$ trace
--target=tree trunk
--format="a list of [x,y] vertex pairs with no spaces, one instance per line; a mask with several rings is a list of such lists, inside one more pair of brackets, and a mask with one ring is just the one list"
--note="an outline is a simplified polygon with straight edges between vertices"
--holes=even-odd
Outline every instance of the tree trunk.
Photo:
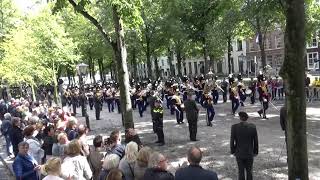
[[231,65],[232,67],[231,58],[231,47],[232,47],[231,43],[231,39],[230,35],[227,39],[228,47],[228,57],[227,55],[228,61],[228,70],[229,74],[232,74],[233,73],[232,69]]
[[284,79],[286,87],[287,122],[288,148],[288,180],[294,180],[298,179],[303,180],[308,180],[308,158],[307,147],[306,124],[306,111],[305,82],[305,61],[304,57],[305,53],[305,7],[304,0],[285,0],[286,27],[285,34],[285,59],[282,67],[281,74]]
[[207,74],[208,72],[209,66],[208,59],[207,48],[206,39],[204,36],[202,39],[203,50],[204,62],[204,74]]
[[89,65],[89,70],[90,82],[92,82],[93,75],[92,74],[92,61],[93,61],[91,57],[90,52],[89,53],[89,63],[88,67]]
[[136,48],[134,47],[132,51],[132,59],[131,63],[133,68],[133,74],[132,75],[133,79],[137,80],[137,65],[136,52]]
[[209,59],[210,57],[209,62],[209,70],[210,70],[214,73],[215,72],[214,67],[214,55],[213,54],[209,54]]
[[71,73],[69,67],[66,67],[67,71],[68,81],[68,88],[71,84]]
[[182,69],[181,63],[182,61],[181,48],[178,46],[177,45],[176,52],[177,65],[178,77],[182,78],[180,77],[182,77],[182,73],[181,69]]
[[129,75],[127,65],[127,55],[125,42],[124,37],[124,31],[122,21],[119,14],[118,15],[118,10],[116,6],[113,6],[113,17],[116,36],[116,40],[117,40],[116,44],[113,45],[113,49],[115,54],[116,60],[116,65],[118,74],[120,89],[120,94],[121,108],[124,125],[125,129],[132,128],[134,127],[131,102],[129,91],[130,87],[129,82]]
[[[53,81],[54,93],[54,101],[57,105],[59,101],[58,92],[58,86],[56,74],[54,61],[52,64],[53,66],[52,70],[53,68],[53,79],[52,77]],[[61,69],[60,67],[59,69]]]
[[[95,60],[91,59],[92,63],[91,70],[92,77],[94,84],[96,84],[95,73],[95,66],[94,61]],[[85,83],[85,82],[84,81],[84,83]]]
[[31,85],[32,97],[32,98],[35,103],[36,99],[36,96],[34,86],[35,85]]
[[267,70],[266,69],[266,56],[264,42],[265,44],[264,37],[264,36],[261,29],[260,20],[258,17],[256,20],[257,24],[258,38],[261,56],[261,59],[263,71]]
[[98,64],[100,77],[100,81],[102,82],[106,81],[104,80],[103,65],[103,59],[101,58],[98,59]]
[[170,48],[169,46],[168,51],[168,61],[170,70],[169,75],[170,77],[174,77],[175,75],[175,69],[172,62],[173,62],[173,52]]
[[158,61],[158,57],[156,56],[154,56],[154,62],[156,75],[156,79],[158,79],[160,77],[160,73]]

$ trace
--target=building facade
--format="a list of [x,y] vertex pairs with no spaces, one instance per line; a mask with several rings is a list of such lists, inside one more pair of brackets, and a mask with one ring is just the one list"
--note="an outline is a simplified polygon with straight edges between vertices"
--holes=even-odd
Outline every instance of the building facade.
[[[262,69],[261,54],[260,48],[258,43],[256,37],[244,40],[236,39],[232,41],[231,56],[231,73],[237,74],[240,73],[245,77],[256,76],[258,72]],[[273,75],[278,75],[284,60],[284,32],[280,30],[276,30],[266,34],[265,45],[266,63]],[[318,36],[315,35],[307,44],[306,49],[306,61],[305,65],[307,70],[312,71],[319,71],[320,66],[319,57],[320,49]],[[190,77],[193,77],[204,73],[204,61],[203,57],[195,57],[184,59],[181,64],[181,73]],[[218,75],[224,76],[229,74],[228,59],[227,51],[222,58],[213,62],[213,72]],[[170,78],[170,68],[167,56],[163,56],[158,59],[158,63],[162,78]],[[138,63],[138,74],[139,78],[143,79],[147,77],[147,67],[145,63]],[[175,56],[173,62],[174,71],[174,75],[178,74],[176,57]],[[152,59],[152,69],[155,70],[154,62]]]

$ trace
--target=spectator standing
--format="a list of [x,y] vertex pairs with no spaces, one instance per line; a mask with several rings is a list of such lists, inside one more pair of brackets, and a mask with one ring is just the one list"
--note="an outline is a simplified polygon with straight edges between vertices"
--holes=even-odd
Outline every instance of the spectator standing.
[[68,143],[69,143],[66,133],[62,133],[58,134],[57,138],[57,142],[53,144],[52,149],[52,155],[55,156],[62,158],[64,155],[64,150]]
[[90,152],[89,148],[89,144],[88,146],[86,136],[88,132],[88,128],[85,125],[81,124],[80,124],[78,128],[78,136],[79,142],[81,146],[81,154],[86,157],[88,156]]
[[157,152],[153,152],[150,157],[148,165],[149,168],[146,171],[144,175],[144,180],[174,180],[174,176],[169,172],[167,170],[167,160],[165,156]]
[[23,132],[21,128],[20,129],[21,125],[21,119],[17,117],[13,117],[15,118],[12,118],[12,129],[10,133],[10,138],[12,145],[14,154],[16,157],[19,151],[18,146],[19,143],[23,141],[23,135],[22,131]]
[[118,169],[112,169],[108,175],[106,180],[127,180],[123,178],[125,177],[124,176],[122,172]]
[[61,173],[61,159],[56,157],[53,157],[49,159],[48,160],[44,166],[43,167],[43,171],[47,174],[45,178],[42,180],[63,180],[63,179],[59,177]]
[[102,136],[98,135],[93,140],[93,142],[94,148],[90,149],[90,152],[88,158],[89,164],[91,168],[93,175],[93,180],[98,180],[99,178],[100,173],[102,168],[103,158],[104,157],[103,150],[102,146],[103,140]]
[[99,179],[100,180],[105,180],[107,177],[110,171],[115,168],[117,169],[119,165],[120,159],[118,155],[114,154],[110,154],[106,156],[103,163],[102,168],[103,168],[100,174]]
[[9,113],[5,113],[4,115],[4,119],[2,120],[1,129],[1,134],[4,136],[6,144],[6,150],[7,156],[11,158],[13,155],[12,145],[11,143],[10,136],[10,132],[12,128],[11,118],[11,114]]
[[119,168],[123,173],[125,177],[126,180],[134,180],[134,166],[138,153],[138,147],[137,143],[133,142],[131,142],[127,144],[125,151],[125,155],[123,159],[122,158],[119,164]]
[[107,154],[114,154],[118,155],[120,159],[122,159],[125,153],[125,145],[124,147],[121,143],[121,138],[120,131],[118,130],[116,130],[112,132],[109,139],[107,150]]
[[39,180],[38,171],[40,170],[41,166],[38,165],[36,160],[31,156],[28,153],[29,149],[29,145],[27,142],[23,141],[18,144],[18,147],[19,151],[12,165],[16,178],[16,180]]
[[45,127],[43,134],[44,135],[43,139],[43,143],[42,147],[45,153],[45,158],[48,159],[49,159],[51,155],[52,157],[52,152],[54,141],[54,134],[55,132],[54,127],[55,126],[49,125]]
[[69,143],[67,147],[67,151],[68,155],[67,156],[62,164],[62,174],[64,178],[72,177],[73,179],[80,180],[88,180],[92,178],[92,172],[89,165],[86,157],[82,156],[81,155],[81,146],[78,140],[74,140]]
[[[248,116],[249,115],[245,112],[239,112],[239,115],[241,122],[236,124],[232,125],[231,130],[231,137],[230,142],[231,154],[234,154],[236,158],[238,166],[238,179],[241,180],[253,180],[252,175],[253,157],[257,155],[258,153],[258,137],[256,127],[254,124],[250,123],[247,122]],[[245,176],[245,171],[246,173],[246,179]]]
[[143,147],[138,153],[137,159],[134,166],[134,179],[137,180],[143,180],[143,177],[147,168],[148,168],[148,164],[151,152],[151,148],[147,147]]
[[178,180],[218,180],[217,174],[215,172],[203,169],[200,165],[200,164],[202,157],[202,151],[197,147],[191,147],[188,151],[187,157],[190,165],[188,167],[182,168],[177,170],[175,174],[175,179]]
[[25,137],[25,141],[29,144],[29,151],[28,153],[36,160],[39,165],[42,164],[42,159],[44,156],[44,150],[40,147],[42,146],[38,139],[33,136],[34,134],[35,129],[34,126],[31,125],[25,128],[23,133]]

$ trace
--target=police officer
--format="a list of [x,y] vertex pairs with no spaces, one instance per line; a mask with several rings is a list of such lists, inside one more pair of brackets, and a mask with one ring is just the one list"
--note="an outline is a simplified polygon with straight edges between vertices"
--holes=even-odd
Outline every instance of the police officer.
[[156,143],[160,143],[157,145],[162,146],[165,144],[164,138],[163,127],[163,107],[161,105],[161,101],[162,100],[158,99],[156,100],[154,105],[155,105],[153,109],[153,114],[154,118],[155,128],[158,139],[156,142]]
[[192,141],[196,141],[197,127],[198,116],[199,110],[196,104],[196,101],[192,99],[192,93],[188,92],[187,96],[187,100],[184,103],[184,108],[186,113],[186,117],[189,125],[189,129],[190,139]]

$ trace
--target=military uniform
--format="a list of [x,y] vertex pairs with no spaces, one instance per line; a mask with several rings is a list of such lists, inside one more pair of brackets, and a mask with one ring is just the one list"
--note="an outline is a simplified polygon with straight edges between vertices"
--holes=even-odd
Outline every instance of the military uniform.
[[76,110],[78,103],[78,95],[74,92],[71,97],[71,101],[73,110],[73,114],[76,115],[77,114]]
[[186,116],[189,126],[190,139],[191,141],[195,141],[196,140],[197,128],[198,114],[199,110],[196,104],[196,101],[194,100],[187,99],[184,103],[185,113],[186,111]]
[[161,143],[158,145],[164,145],[165,141],[164,141],[163,124],[163,109],[161,105],[160,105],[158,106],[157,106],[153,108],[153,112],[155,127],[156,132],[158,139],[159,140],[155,143]]
[[100,120],[100,114],[102,106],[102,99],[100,94],[99,93],[95,93],[94,98],[94,102],[95,110],[96,120]]

